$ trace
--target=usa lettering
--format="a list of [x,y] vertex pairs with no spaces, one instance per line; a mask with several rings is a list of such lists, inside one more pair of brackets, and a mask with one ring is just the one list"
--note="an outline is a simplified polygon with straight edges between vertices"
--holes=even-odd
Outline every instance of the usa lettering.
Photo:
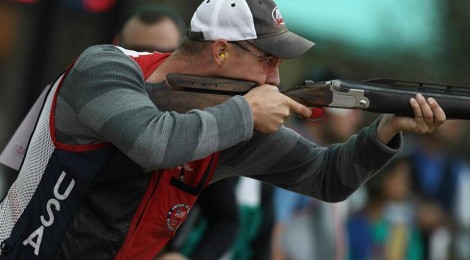
[[41,243],[43,237],[44,229],[50,226],[54,223],[54,214],[53,210],[60,212],[60,201],[66,200],[75,185],[75,181],[72,179],[64,193],[62,194],[59,193],[59,189],[66,175],[67,174],[63,171],[54,187],[54,197],[49,200],[46,205],[47,216],[41,215],[40,218],[42,225],[37,229],[24,241],[23,240],[23,245],[29,245],[33,247],[35,255],[39,254]]

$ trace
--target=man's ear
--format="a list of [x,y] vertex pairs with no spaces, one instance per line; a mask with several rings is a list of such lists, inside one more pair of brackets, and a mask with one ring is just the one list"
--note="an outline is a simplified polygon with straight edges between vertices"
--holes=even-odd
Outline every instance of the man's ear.
[[221,66],[229,57],[228,46],[228,42],[225,40],[216,40],[213,46],[213,57],[218,66]]

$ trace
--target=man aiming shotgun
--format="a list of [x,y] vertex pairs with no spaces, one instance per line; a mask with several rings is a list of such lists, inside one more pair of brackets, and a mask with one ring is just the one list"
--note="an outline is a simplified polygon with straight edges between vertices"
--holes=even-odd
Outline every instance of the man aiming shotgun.
[[[434,99],[425,99],[419,94],[409,100],[414,117],[402,117],[389,114],[382,116],[344,143],[325,148],[319,147],[282,125],[291,111],[309,119],[311,111],[305,106],[279,92],[279,67],[283,60],[297,57],[312,47],[313,43],[287,30],[279,10],[272,0],[209,0],[202,3],[194,14],[187,40],[173,53],[141,53],[110,45],[93,46],[84,51],[72,66],[53,85],[46,99],[17,179],[0,205],[0,225],[1,257],[9,259],[42,257],[64,259],[83,258],[151,259],[158,253],[186,217],[199,193],[208,184],[231,176],[242,175],[330,202],[343,200],[381,168],[400,150],[402,139],[401,132],[428,133],[445,122],[445,113]],[[168,73],[192,74],[207,77],[231,78],[254,82],[259,85],[243,95],[236,95],[217,105],[184,113],[176,113],[178,102],[164,110],[159,101],[152,98],[154,89],[165,86]]]

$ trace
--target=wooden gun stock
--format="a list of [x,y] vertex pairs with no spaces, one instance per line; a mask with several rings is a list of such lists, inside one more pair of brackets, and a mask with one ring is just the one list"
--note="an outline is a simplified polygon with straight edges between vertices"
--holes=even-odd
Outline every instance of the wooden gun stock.
[[192,109],[205,109],[203,108],[214,106],[223,102],[235,95],[242,95],[246,93],[252,88],[257,86],[257,83],[224,78],[211,78],[185,74],[171,73],[167,75],[167,83],[169,87],[163,87],[155,88],[151,94],[151,98],[161,111],[175,111],[180,113],[184,113]]

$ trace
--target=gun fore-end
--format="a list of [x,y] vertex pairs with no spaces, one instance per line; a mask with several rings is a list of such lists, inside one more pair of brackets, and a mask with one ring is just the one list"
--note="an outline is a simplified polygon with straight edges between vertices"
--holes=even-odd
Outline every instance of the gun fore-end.
[[430,97],[436,100],[446,114],[447,119],[470,119],[470,91],[465,91],[453,92],[452,88],[441,85],[433,84],[427,84],[435,87],[416,87],[415,85],[424,85],[427,83],[422,83],[406,82],[411,85],[401,85],[388,83],[386,84],[377,84],[373,82],[361,82],[337,80],[333,85],[337,92],[343,93],[362,92],[364,99],[358,99],[359,102],[365,104],[363,109],[370,112],[396,114],[396,115],[413,117],[414,113],[410,103],[410,99],[416,97],[417,92],[422,94],[426,99]]

